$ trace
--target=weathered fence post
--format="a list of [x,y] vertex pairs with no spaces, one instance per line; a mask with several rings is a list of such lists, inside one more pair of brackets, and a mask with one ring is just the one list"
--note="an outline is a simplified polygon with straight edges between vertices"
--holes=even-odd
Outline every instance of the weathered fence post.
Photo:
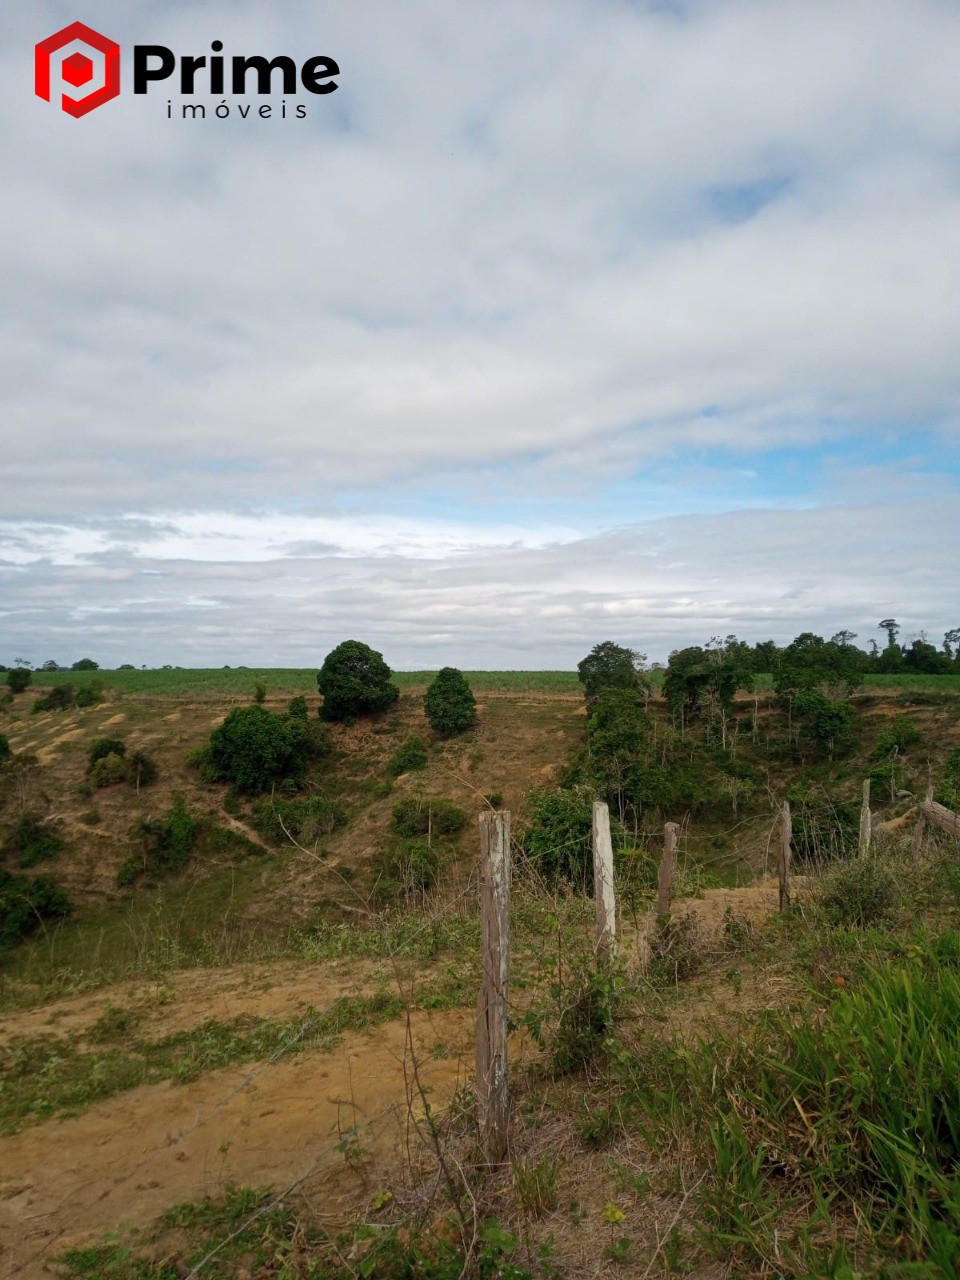
[[479,1126],[482,1142],[488,1161],[501,1164],[506,1157],[508,1141],[509,1098],[507,1046],[508,1036],[508,993],[510,958],[509,902],[511,873],[510,850],[510,813],[505,811],[480,814],[481,853],[482,968],[483,982],[478,1002],[476,1058]]
[[613,856],[608,805],[604,802],[594,800],[593,808],[592,831],[594,883],[597,919],[597,951],[599,956],[609,961],[616,957],[616,909]]
[[789,905],[789,888],[792,829],[791,813],[789,802],[785,800],[782,804],[780,819],[780,839],[778,863],[779,889],[779,912],[785,911]]
[[668,920],[674,885],[677,843],[680,829],[678,824],[668,821],[664,827],[664,845],[658,880],[657,917],[661,925]]
[[863,781],[858,847],[858,856],[863,857],[869,853],[871,843],[872,827],[872,821],[870,805],[870,778]]
[[927,821],[950,836],[960,840],[960,814],[955,813],[944,805],[933,799],[933,789],[929,786],[925,800],[920,805],[921,813]]

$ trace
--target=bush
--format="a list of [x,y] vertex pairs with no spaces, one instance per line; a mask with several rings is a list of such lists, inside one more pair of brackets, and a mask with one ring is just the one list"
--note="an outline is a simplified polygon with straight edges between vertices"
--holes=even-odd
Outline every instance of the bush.
[[389,760],[388,771],[391,775],[396,777],[406,773],[424,768],[428,762],[428,758],[425,746],[420,736],[410,736],[401,745]]
[[382,906],[398,898],[408,899],[426,894],[436,883],[441,864],[440,851],[437,846],[415,838],[395,842],[373,859],[371,866],[375,881],[373,897]]
[[570,789],[559,788],[531,792],[528,803],[530,819],[524,838],[525,851],[534,867],[547,882],[566,881],[583,890],[592,885],[592,830],[593,796],[589,787],[578,786]]
[[77,690],[75,701],[77,707],[85,707],[97,705],[103,700],[104,695],[101,687],[90,685],[82,686]]
[[465,731],[476,723],[477,717],[475,698],[462,672],[452,667],[444,667],[429,686],[424,698],[424,706],[427,718],[432,728],[442,737],[449,737]]
[[897,885],[892,871],[874,858],[858,858],[836,868],[825,880],[821,898],[821,904],[829,920],[836,925],[861,928],[882,922],[889,914],[897,899]]
[[69,900],[48,875],[31,878],[0,870],[0,946],[12,945],[39,928],[44,919],[62,917],[69,913],[70,907]]
[[110,753],[99,758],[90,771],[91,780],[94,786],[99,788],[116,785],[127,781],[129,777],[127,763],[122,756],[115,753]]
[[274,798],[260,805],[256,811],[256,826],[268,840],[284,841],[291,837],[299,844],[314,845],[321,839],[331,834],[346,821],[345,810],[337,802],[321,796],[313,796],[308,798],[296,799]]
[[646,687],[646,679],[642,673],[642,665],[646,657],[631,649],[607,641],[594,646],[589,655],[579,662],[577,668],[580,681],[583,685],[586,699],[591,700],[610,688],[625,689],[638,694]]
[[26,813],[20,817],[8,836],[3,846],[4,855],[17,857],[20,868],[27,869],[42,861],[55,857],[63,847],[63,842],[38,814]]
[[17,694],[25,691],[31,682],[32,678],[32,671],[16,668],[8,671],[6,678],[6,684],[12,693]]
[[121,757],[125,756],[126,748],[125,743],[118,739],[102,738],[94,741],[89,749],[88,760],[88,771],[92,771],[98,761],[110,755],[115,755]]
[[309,718],[308,708],[306,700],[303,696],[296,696],[289,702],[287,715],[292,719],[297,719],[307,722]]
[[134,827],[134,836],[143,842],[142,858],[138,859],[133,855],[122,867],[118,877],[118,884],[128,884],[139,875],[147,872],[158,874],[180,870],[189,858],[197,838],[199,824],[187,809],[182,794],[176,793],[170,809],[163,818],[155,820],[144,819]]
[[787,790],[787,798],[791,804],[793,847],[798,861],[824,861],[845,858],[857,850],[859,835],[859,806],[835,800],[828,794],[795,787]]
[[32,707],[32,714],[48,711],[71,709],[75,704],[76,698],[76,691],[72,684],[64,684],[50,690],[47,694],[36,699]]
[[421,798],[409,797],[395,804],[393,809],[392,822],[393,829],[399,836],[410,837],[426,835],[430,832],[436,836],[455,835],[466,825],[467,814],[457,806],[442,798]]
[[318,691],[324,696],[320,713],[323,719],[337,721],[352,720],[362,715],[383,711],[399,698],[399,688],[390,681],[391,671],[379,653],[360,641],[350,640],[343,642],[327,655],[317,676]]
[[145,753],[139,750],[132,753],[127,760],[127,777],[131,784],[137,787],[153,785],[157,779],[159,771],[155,761]]
[[872,756],[876,760],[884,760],[891,756],[902,756],[909,748],[921,740],[922,734],[908,717],[896,717],[885,725],[878,737]]
[[71,664],[71,671],[95,671],[99,669],[98,663],[90,658],[83,658]]
[[0,733],[0,764],[9,759],[13,754],[9,744],[9,741],[6,735]]
[[284,777],[300,778],[309,748],[307,729],[302,721],[273,714],[261,706],[253,705],[234,709],[210,736],[209,767],[214,779],[230,782],[238,791],[248,794],[261,794],[274,782]]

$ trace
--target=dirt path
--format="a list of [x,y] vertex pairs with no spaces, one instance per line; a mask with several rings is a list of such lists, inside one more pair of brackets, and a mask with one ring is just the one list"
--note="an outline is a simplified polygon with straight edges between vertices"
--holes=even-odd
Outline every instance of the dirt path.
[[[310,1172],[307,1189],[331,1224],[356,1209],[362,1190],[355,1177],[344,1177],[344,1155],[336,1150],[339,1134],[355,1125],[371,1155],[385,1157],[399,1141],[407,1111],[407,1028],[402,1020],[344,1039],[334,1053],[293,1056],[271,1065],[225,1069],[183,1087],[167,1083],[138,1088],[94,1107],[75,1119],[35,1126],[0,1142],[0,1275],[25,1280],[54,1275],[50,1260],[70,1246],[97,1240],[106,1232],[146,1226],[171,1205],[219,1190],[227,1182],[281,1188]],[[474,1014],[470,1010],[412,1015],[411,1033],[432,1099],[442,1105],[466,1076]]]
[[187,970],[148,980],[131,981],[94,992],[63,998],[38,1007],[1,1016],[0,1048],[19,1037],[56,1036],[67,1038],[84,1037],[109,1006],[129,1012],[139,1034],[153,1038],[189,1029],[209,1019],[227,1021],[245,1014],[261,1017],[292,1017],[312,1006],[319,1008],[348,993],[355,994],[375,986],[379,968],[370,961],[344,960],[311,965],[298,961],[227,966],[222,968]]

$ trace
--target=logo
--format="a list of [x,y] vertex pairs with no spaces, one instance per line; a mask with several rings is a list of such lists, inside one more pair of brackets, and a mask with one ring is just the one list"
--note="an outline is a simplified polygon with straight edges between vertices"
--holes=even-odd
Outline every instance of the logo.
[[[62,110],[78,119],[120,94],[120,46],[81,22],[74,22],[35,46],[35,95],[51,102],[51,79],[62,94],[61,101]],[[83,92],[74,97],[64,90],[66,85]]]

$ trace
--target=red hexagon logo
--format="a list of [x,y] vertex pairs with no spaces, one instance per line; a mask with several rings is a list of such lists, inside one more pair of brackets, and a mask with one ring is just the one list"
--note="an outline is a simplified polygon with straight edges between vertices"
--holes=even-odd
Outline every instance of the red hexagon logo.
[[[120,46],[81,22],[75,22],[35,45],[35,93],[50,102],[52,70],[58,72],[58,82],[78,88],[91,83],[102,64],[102,70],[90,90],[83,97],[72,97],[63,91],[61,102],[62,110],[78,119],[118,95],[120,91]],[[80,44],[93,53],[94,58],[79,48],[57,61],[55,54],[75,44]]]

